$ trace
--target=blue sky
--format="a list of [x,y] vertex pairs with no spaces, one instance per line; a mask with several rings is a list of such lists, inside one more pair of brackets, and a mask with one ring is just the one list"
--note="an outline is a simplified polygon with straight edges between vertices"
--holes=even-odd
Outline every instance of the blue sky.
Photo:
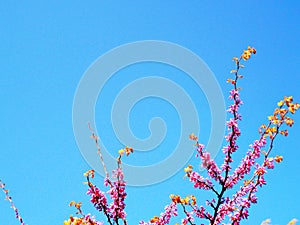
[[[85,71],[97,58],[117,46],[136,41],[147,40],[161,40],[175,43],[191,50],[203,59],[214,73],[227,100],[227,93],[231,87],[225,83],[233,66],[231,58],[238,55],[248,45],[254,46],[258,52],[248,63],[243,73],[246,77],[241,82],[244,105],[241,111],[244,117],[241,127],[243,136],[240,141],[241,150],[236,156],[237,162],[257,135],[257,128],[273,110],[277,101],[285,95],[293,95],[296,101],[300,99],[298,67],[300,46],[299,13],[299,3],[292,1],[279,2],[275,1],[248,1],[244,3],[233,1],[227,4],[216,1],[133,1],[129,3],[124,1],[107,2],[103,1],[50,1],[46,2],[34,1],[12,1],[1,4],[0,37],[1,70],[0,81],[1,116],[1,163],[0,176],[10,190],[14,200],[26,222],[31,225],[38,224],[61,224],[74,210],[68,207],[70,200],[83,201],[85,212],[92,210],[85,192],[83,173],[90,168],[80,153],[74,137],[72,123],[72,105],[77,86]],[[284,162],[267,175],[268,185],[259,191],[259,203],[251,208],[250,219],[242,224],[259,224],[263,219],[272,218],[275,224],[286,224],[290,218],[300,217],[298,186],[300,166],[297,155],[299,146],[300,116],[295,115],[296,123],[287,139],[282,138],[277,140],[274,154],[284,154]],[[169,201],[168,197],[170,193],[188,194],[193,191],[188,182],[182,179],[183,171],[167,180],[155,185],[143,187],[128,187],[127,211],[129,223],[134,224],[158,214]],[[150,152],[150,156],[141,156],[138,152],[126,161],[138,165],[147,165],[169,155],[178,136],[178,117],[174,108],[160,100],[155,103],[154,99],[147,99],[132,109],[131,122],[132,128],[137,136],[144,138],[148,136],[147,121],[157,113],[165,115],[170,139],[163,142],[165,152]],[[110,105],[116,90],[122,88],[120,84],[131,81],[127,76],[112,78],[107,86],[102,99],[98,99],[95,110],[97,128],[105,144],[109,147],[112,155],[122,146],[114,138],[110,124]],[[163,68],[171,79],[182,84],[184,88],[190,89],[193,101],[198,105],[201,127],[201,141],[207,142],[210,126],[209,109],[203,93],[194,89],[193,85],[181,74],[169,68]],[[7,202],[0,201],[0,224],[18,224]],[[160,66],[147,64],[125,71],[124,75],[138,71],[140,75],[160,74]],[[95,181],[101,186],[102,181],[99,175]],[[217,160],[221,159],[222,154],[218,154]]]

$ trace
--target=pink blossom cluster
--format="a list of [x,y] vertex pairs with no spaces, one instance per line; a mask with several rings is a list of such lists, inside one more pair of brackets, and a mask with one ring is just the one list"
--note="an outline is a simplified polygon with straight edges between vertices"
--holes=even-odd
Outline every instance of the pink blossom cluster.
[[178,215],[177,211],[177,207],[176,203],[172,201],[170,204],[165,207],[165,211],[163,213],[162,212],[158,218],[158,216],[154,216],[149,222],[140,221],[139,224],[140,225],[146,225],[155,224],[160,225],[169,224],[171,217],[177,216]]
[[113,170],[113,178],[116,180],[112,181],[108,176],[104,180],[104,185],[109,187],[108,193],[112,201],[109,205],[107,200],[106,193],[102,192],[99,188],[92,184],[89,177],[94,177],[94,171],[92,170],[86,173],[86,175],[89,187],[87,194],[91,196],[90,200],[93,204],[96,209],[101,212],[102,211],[106,217],[109,224],[113,224],[114,223],[119,224],[119,220],[122,220],[126,224],[125,200],[126,196],[127,195],[125,191],[126,183],[123,179],[124,177],[123,172],[120,166],[121,161],[119,159],[118,163],[119,167],[115,170]]
[[222,177],[220,177],[221,171],[218,167],[216,163],[212,158],[211,160],[210,154],[208,151],[204,151],[204,145],[197,143],[197,152],[196,157],[200,157],[200,158],[202,162],[202,167],[206,169],[208,173],[209,177],[217,181]]
[[108,211],[107,200],[107,199],[104,192],[103,192],[97,187],[93,185],[90,185],[90,187],[87,192],[87,194],[91,196],[91,198],[90,200],[93,204],[97,210],[106,212]]
[[93,215],[92,217],[90,214],[88,214],[84,216],[84,220],[87,221],[87,225],[103,225],[103,223],[101,220],[100,222],[95,219]]
[[186,213],[186,217],[182,219],[181,224],[183,225],[187,225],[189,223],[193,223],[194,221],[193,212],[186,212],[185,215]]
[[117,220],[117,218],[126,219],[125,204],[124,202],[127,194],[126,195],[125,188],[126,184],[123,179],[124,175],[123,176],[123,171],[119,168],[117,168],[117,169],[113,171],[114,177],[118,179],[117,180],[113,182],[108,192],[110,196],[113,201],[111,203],[109,207],[109,211],[111,215],[111,217],[115,220]]
[[[231,176],[229,176],[226,185],[226,187],[231,188],[238,183],[238,181],[242,180],[245,176],[245,175],[250,173],[251,169],[255,164],[255,160],[259,158],[262,150],[261,150],[266,144],[266,139],[263,135],[259,140],[254,141],[254,143],[250,146],[251,150],[248,151],[246,155],[242,160],[240,164],[235,170]],[[274,165],[273,162],[272,165]]]

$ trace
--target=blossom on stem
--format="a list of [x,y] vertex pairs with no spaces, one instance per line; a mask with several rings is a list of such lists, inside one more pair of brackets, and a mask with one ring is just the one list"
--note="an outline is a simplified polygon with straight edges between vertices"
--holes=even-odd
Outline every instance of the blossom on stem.
[[94,220],[96,219],[89,214],[86,215],[82,212],[81,207],[81,203],[78,203],[74,201],[71,201],[69,205],[72,206],[74,206],[77,210],[77,214],[81,215],[81,217],[72,217],[74,216],[70,215],[69,219],[64,221],[64,225],[103,225],[103,222],[98,222],[100,221]]
[[125,203],[124,203],[126,195],[125,190],[126,184],[123,179],[124,176],[122,170],[118,168],[112,172],[115,178],[117,178],[117,180],[113,182],[112,186],[108,192],[109,193],[112,200],[113,200],[110,205],[108,209],[112,217],[115,221],[119,218],[121,219],[125,219],[126,218],[125,207]]
[[169,224],[172,217],[174,217],[178,215],[177,210],[177,203],[176,203],[173,201],[171,201],[171,202],[169,205],[165,206],[164,212],[159,215],[161,216],[155,216],[151,218],[149,222],[140,221],[139,224],[140,225],[162,225]]
[[246,61],[247,60],[251,57],[251,54],[256,54],[256,49],[252,47],[252,49],[249,45],[247,50],[244,50],[244,51],[241,57]]
[[202,167],[206,169],[209,176],[213,179],[217,181],[220,179],[221,170],[218,167],[216,163],[213,159],[210,158],[210,154],[208,151],[204,150],[205,145],[199,144],[197,142],[197,147],[196,151],[197,151],[196,157],[200,157],[200,158],[202,162]]
[[15,213],[16,219],[18,219],[21,225],[25,225],[25,222],[24,222],[22,217],[20,216],[18,208],[17,209],[13,201],[11,196],[9,194],[9,190],[5,188],[5,183],[3,183],[0,179],[0,187],[5,194],[5,200],[9,201],[12,209],[13,209]]

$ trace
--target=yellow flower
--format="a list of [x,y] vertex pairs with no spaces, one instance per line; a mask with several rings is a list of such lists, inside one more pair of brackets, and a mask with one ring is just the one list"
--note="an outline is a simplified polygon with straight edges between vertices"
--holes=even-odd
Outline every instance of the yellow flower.
[[154,217],[150,219],[151,224],[152,223],[156,223],[159,219],[159,217],[158,216],[154,216]]
[[291,127],[293,124],[294,122],[295,121],[288,117],[285,118],[285,123],[289,126]]
[[245,61],[249,59],[251,55],[251,54],[248,50],[244,50],[243,55],[242,53],[242,57]]
[[188,196],[186,197],[185,198],[180,200],[180,203],[186,205],[187,205],[190,199]]
[[256,52],[257,52],[255,48],[252,47],[250,51],[252,52],[250,53],[256,54]]
[[187,173],[188,173],[192,172],[193,166],[189,165],[185,168],[184,167],[184,172]]
[[293,115],[295,113],[296,109],[296,105],[291,103],[290,104],[288,109]]
[[274,136],[274,132],[275,134],[277,132],[277,128],[275,127],[270,127],[266,129],[265,134],[265,135],[270,137],[272,140]]
[[191,195],[192,204],[191,202],[192,205],[196,205],[196,197],[193,195]]
[[278,163],[280,163],[283,159],[283,157],[281,156],[275,155],[277,156],[273,159]]
[[83,174],[85,177],[91,176],[91,178],[94,178],[94,172],[96,171],[92,170],[89,170]]
[[250,180],[246,180],[245,179],[244,184],[245,187],[249,185],[251,182]]
[[289,102],[290,104],[293,100],[293,97],[291,96],[287,97],[286,95],[284,98],[284,100],[288,107],[289,106]]
[[288,111],[287,109],[276,109],[274,114],[277,113],[275,114],[280,114],[281,119],[284,119],[285,116]]
[[71,206],[75,205],[75,201],[71,201],[69,204],[69,206]]
[[69,218],[66,222],[66,220],[64,221],[64,225],[71,225],[71,220]]
[[282,100],[277,103],[277,104],[279,107],[283,105],[284,104],[284,100],[283,102]]
[[171,198],[174,203],[180,203],[181,199],[179,195],[172,195],[174,194],[170,195]]
[[198,139],[199,138],[195,135],[193,134],[195,133],[191,133],[189,136],[190,141],[191,140],[193,140],[197,141]]
[[280,133],[281,134],[285,136],[288,136],[288,130],[281,130]]
[[121,157],[124,153],[125,153],[127,157],[130,153],[134,153],[132,152],[134,151],[132,147],[130,147],[126,146],[124,149],[120,149],[118,152]]
[[290,225],[295,225],[297,223],[297,219],[293,219],[287,224]]
[[127,156],[131,153],[133,153],[133,148],[131,147],[126,146],[125,148],[126,156]]
[[272,116],[272,119],[270,121],[274,124],[279,124],[280,121],[279,120],[276,116]]
[[121,149],[118,151],[119,155],[123,155],[125,151],[124,149]]
[[263,123],[261,126],[262,129],[265,129],[266,127],[265,123],[264,125]]
[[256,49],[249,46],[248,47],[246,51],[245,49],[241,57],[242,58],[246,61],[247,60],[251,57],[251,54],[256,54]]
[[274,115],[270,115],[269,117],[268,115],[268,120],[271,121],[274,119]]

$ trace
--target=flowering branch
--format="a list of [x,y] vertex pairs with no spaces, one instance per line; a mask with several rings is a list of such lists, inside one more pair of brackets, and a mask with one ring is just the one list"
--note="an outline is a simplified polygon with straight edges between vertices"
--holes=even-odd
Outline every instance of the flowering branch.
[[[207,177],[202,176],[197,172],[193,170],[193,166],[189,165],[184,169],[185,175],[193,185],[193,188],[211,191],[215,197],[205,202],[207,208],[197,203],[197,199],[194,195],[190,195],[183,198],[178,195],[170,194],[170,203],[159,216],[152,217],[149,222],[139,221],[139,225],[162,225],[169,224],[172,217],[178,216],[178,210],[177,205],[181,206],[184,216],[181,220],[181,225],[196,225],[195,218],[206,220],[211,225],[225,224],[223,220],[228,219],[231,225],[239,225],[241,220],[249,218],[249,209],[251,205],[257,203],[257,198],[256,194],[259,188],[267,184],[265,177],[267,171],[274,168],[276,163],[280,163],[283,159],[281,155],[271,156],[275,140],[279,135],[288,136],[288,130],[283,128],[284,126],[292,127],[295,121],[289,116],[294,113],[300,108],[300,104],[294,102],[292,96],[286,97],[282,100],[278,102],[273,114],[268,117],[268,123],[260,126],[259,131],[259,138],[253,142],[238,166],[232,172],[233,155],[238,149],[237,141],[241,134],[238,124],[242,119],[239,109],[243,103],[240,97],[240,87],[237,86],[239,79],[244,77],[238,73],[244,67],[240,62],[247,61],[256,51],[253,47],[248,47],[239,58],[234,57],[235,69],[230,72],[234,74],[234,79],[228,79],[227,82],[233,85],[229,98],[233,102],[229,107],[227,111],[232,116],[226,123],[228,133],[225,137],[227,144],[222,150],[224,154],[223,164],[219,167],[215,161],[210,157],[210,153],[206,150],[204,145],[200,144],[197,137],[193,134],[188,137],[196,142],[196,157],[200,158],[202,167],[207,171]],[[119,150],[119,155],[116,159],[117,167],[112,173],[111,178],[108,172],[102,155],[97,136],[89,124],[88,126],[92,134],[91,137],[95,142],[100,161],[103,167],[105,173],[104,186],[108,187],[108,191],[104,192],[91,182],[94,177],[94,170],[89,170],[84,174],[88,188],[87,194],[91,196],[90,201],[99,212],[102,212],[106,220],[109,225],[128,225],[125,211],[126,185],[122,168],[122,156],[133,153],[133,149],[127,146],[123,149]],[[70,216],[67,220],[64,221],[64,225],[102,225],[105,223],[97,221],[94,217],[89,214],[84,214],[81,208],[82,202],[71,201],[69,205],[76,208],[77,217]],[[5,184],[0,179],[0,186],[15,213],[16,217],[22,225],[26,225],[23,220],[13,202],[8,190],[5,188]],[[227,195],[228,191],[240,183],[243,183],[232,196]],[[270,219],[266,219],[261,225],[271,225]],[[287,225],[295,225],[298,220],[293,219]],[[252,177],[249,179],[245,179],[246,175]],[[107,194],[111,200],[109,204]]]
[[[120,221],[122,221],[124,225],[127,225],[126,215],[125,208],[125,199],[127,195],[125,191],[126,183],[124,180],[124,175],[122,169],[122,161],[121,159],[124,154],[127,156],[134,151],[132,148],[127,146],[123,149],[119,150],[119,155],[117,159],[117,169],[112,171],[112,179],[107,171],[105,163],[102,156],[101,150],[98,143],[98,136],[96,136],[89,124],[89,128],[92,134],[91,137],[95,142],[97,148],[97,152],[99,156],[101,162],[106,175],[104,182],[105,187],[106,185],[110,189],[106,192],[101,191],[98,187],[91,182],[91,179],[94,178],[94,170],[90,170],[83,174],[87,178],[87,182],[85,182],[89,187],[87,194],[91,196],[91,202],[98,211],[103,213],[107,220],[108,224],[113,225],[113,224],[120,225]],[[109,205],[107,199],[106,194],[109,194],[111,201]],[[70,223],[70,225],[84,225],[83,221],[82,223]],[[75,203],[75,207],[79,210],[79,214],[81,214],[80,206],[78,209]],[[74,205],[73,201],[69,204]],[[97,222],[100,224],[101,222]]]
[[[194,215],[198,218],[208,220],[210,225],[214,225],[222,223],[227,216],[232,225],[238,225],[242,219],[247,219],[249,215],[248,210],[252,203],[257,203],[257,199],[256,194],[257,188],[267,184],[264,177],[267,170],[274,168],[274,162],[280,163],[284,157],[280,156],[270,157],[271,149],[272,151],[275,138],[280,134],[288,137],[288,131],[280,128],[285,125],[292,127],[294,121],[287,115],[290,113],[294,114],[296,110],[300,107],[299,103],[293,103],[293,97],[286,97],[278,103],[278,108],[276,108],[273,115],[268,117],[269,122],[268,125],[262,125],[259,130],[260,138],[254,141],[246,155],[242,160],[239,166],[231,173],[232,154],[238,150],[237,140],[241,133],[238,127],[239,122],[242,118],[238,111],[243,102],[240,98],[240,89],[237,85],[239,79],[244,77],[238,73],[244,67],[241,63],[242,60],[246,61],[250,58],[252,54],[256,54],[255,48],[248,47],[239,58],[235,57],[233,58],[236,68],[230,72],[235,74],[235,78],[226,80],[233,85],[229,98],[234,102],[226,111],[233,115],[226,124],[228,129],[228,134],[224,137],[228,143],[223,149],[224,157],[224,161],[220,169],[215,161],[210,158],[209,152],[205,150],[205,146],[198,143],[198,138],[192,133],[189,138],[196,141],[196,157],[200,158],[202,163],[202,167],[206,169],[208,177],[201,176],[198,172],[194,171],[192,166],[188,165],[184,170],[186,175],[193,184],[194,188],[212,191],[216,195],[216,199],[207,200],[206,205],[213,210],[211,214],[202,205],[198,206],[195,197],[191,198],[187,197],[183,199],[179,196],[171,195],[172,202],[183,206],[183,211],[186,216],[182,221],[182,225],[190,224],[194,224]],[[226,196],[227,190],[231,189],[241,181],[244,177],[250,173],[253,166],[254,168],[252,178],[248,180],[244,180],[244,185],[241,186],[232,197]],[[152,218],[148,224],[158,225],[161,222]],[[260,164],[256,162],[261,156],[261,152],[263,155],[263,163]],[[268,145],[267,151],[261,150]],[[190,212],[186,209],[190,206]],[[220,186],[219,191],[216,185]]]
[[5,194],[5,200],[8,200],[10,202],[11,206],[12,209],[14,210],[16,218],[18,219],[21,224],[21,225],[25,225],[25,222],[24,222],[22,217],[20,216],[18,208],[16,208],[13,201],[11,196],[9,194],[9,190],[5,188],[5,183],[3,183],[0,179],[0,187]]
[[76,214],[78,214],[82,216],[80,217],[74,217],[71,215],[69,219],[66,221],[64,221],[64,225],[103,225],[103,223],[101,222],[96,221],[95,218],[90,216],[90,214],[85,215],[82,211],[81,206],[81,202],[77,203],[73,201],[71,201],[69,205],[72,206],[74,206],[77,210]]

